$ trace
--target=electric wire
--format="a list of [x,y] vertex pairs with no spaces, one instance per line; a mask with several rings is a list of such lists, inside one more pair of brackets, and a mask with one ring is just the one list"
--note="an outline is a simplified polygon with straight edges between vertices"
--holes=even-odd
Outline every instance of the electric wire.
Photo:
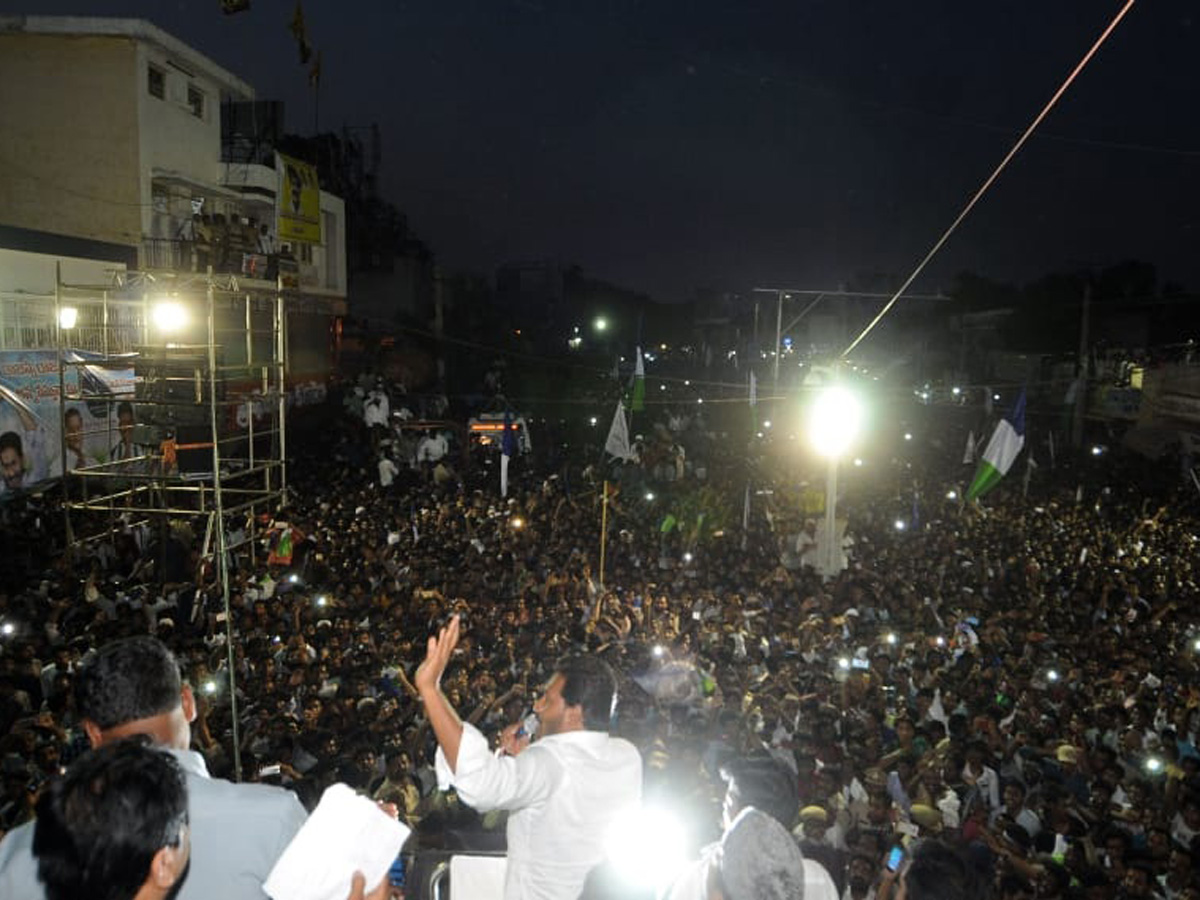
[[1036,117],[966,205],[892,297],[859,335],[841,354],[842,358],[848,356],[870,333],[894,306],[904,292],[916,279],[992,185],[1054,107],[1137,0],[1127,0],[1123,6]]

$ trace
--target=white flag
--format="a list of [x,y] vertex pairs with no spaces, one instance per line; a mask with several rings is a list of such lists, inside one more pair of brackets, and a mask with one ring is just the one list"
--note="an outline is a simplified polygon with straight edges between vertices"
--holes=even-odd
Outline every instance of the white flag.
[[975,462],[976,448],[976,439],[972,430],[968,435],[963,457],[962,461],[964,465],[969,465]]
[[500,493],[502,498],[507,497],[508,483],[508,473],[510,457],[506,454],[502,453],[500,458],[501,462],[500,467]]
[[633,457],[629,439],[628,426],[622,401],[618,400],[616,409],[605,446],[606,452],[616,458],[628,461]]
[[752,370],[749,375],[749,404],[752,408],[756,406],[757,394],[757,378]]
[[1023,484],[1023,496],[1027,496],[1030,482],[1033,470],[1037,468],[1037,464],[1032,453],[1027,454],[1027,464]]

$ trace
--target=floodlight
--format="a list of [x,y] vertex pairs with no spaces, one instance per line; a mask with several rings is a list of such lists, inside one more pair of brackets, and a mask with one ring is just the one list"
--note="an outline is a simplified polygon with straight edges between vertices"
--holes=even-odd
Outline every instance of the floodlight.
[[594,329],[598,332],[602,332],[608,329],[608,323],[605,317],[601,316],[596,318],[593,323]]
[[956,500],[958,496],[957,491],[953,490],[947,491],[946,498],[949,500]]
[[605,842],[608,859],[612,862],[614,873],[621,883],[635,889],[629,892],[640,894],[649,891],[654,894],[670,885],[687,864],[686,845],[686,832],[679,818],[663,809],[647,806],[640,809],[632,809],[617,816],[610,827]]
[[9,622],[4,622],[0,627],[0,633],[7,637],[13,635],[16,629],[13,623]]
[[174,300],[162,300],[155,304],[152,310],[152,319],[157,329],[164,333],[175,333],[185,328],[189,320],[189,316],[185,306]]
[[885,641],[890,645],[895,645],[897,641],[897,637],[894,632],[889,632],[885,637]]
[[59,324],[61,329],[66,330],[72,329],[76,326],[78,318],[78,308],[71,306],[62,306],[59,310]]
[[904,531],[906,527],[906,522],[902,519],[896,519],[894,523],[894,529],[897,531]]
[[511,519],[510,523],[512,528],[515,530],[521,530],[525,524],[524,519],[518,516]]
[[857,435],[861,424],[862,408],[858,399],[851,391],[839,386],[833,386],[821,392],[810,406],[807,425],[810,441],[819,454],[831,458],[839,457],[850,445]]
[[210,679],[204,682],[203,689],[205,694],[212,695],[217,692],[217,685],[215,681]]
[[655,494],[652,492],[647,492],[645,495],[645,500],[648,502],[653,502],[655,498]]

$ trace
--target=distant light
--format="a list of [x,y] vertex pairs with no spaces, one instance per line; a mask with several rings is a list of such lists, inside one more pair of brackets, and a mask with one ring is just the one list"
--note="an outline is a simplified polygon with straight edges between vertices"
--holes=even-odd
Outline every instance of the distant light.
[[511,527],[515,530],[521,530],[525,525],[524,519],[518,516],[519,517],[513,517],[510,521]]
[[1047,679],[1051,682],[1057,682],[1059,679],[1059,674],[1055,669],[1050,669],[1047,673]]
[[756,436],[758,437],[756,438],[762,439],[764,438],[764,434],[762,431],[758,431]]
[[217,689],[217,685],[215,681],[210,679],[204,683],[203,688],[205,693],[211,695],[216,693]]
[[905,441],[910,441],[914,438],[911,432],[905,432],[903,436]]
[[152,310],[152,318],[157,329],[164,333],[175,333],[185,328],[189,320],[189,316],[185,307],[177,301],[171,300],[164,300],[155,304]]
[[660,345],[660,350],[663,351],[667,351],[668,349],[668,345],[664,343]]
[[1091,448],[1091,454],[1097,457],[1101,456],[1105,452],[1105,448],[1101,445],[1093,445]]
[[597,417],[593,416],[589,418],[589,424],[592,426],[596,426],[598,422],[598,421]]
[[647,492],[645,495],[645,500],[648,502],[653,502],[655,498],[655,494],[652,492]]
[[1157,774],[1163,770],[1164,765],[1162,760],[1156,756],[1148,756],[1144,762],[1144,766],[1147,773],[1152,774]]
[[1001,395],[997,393],[992,395],[994,396],[992,397],[993,401],[1000,401],[1001,399]]
[[853,465],[856,467],[861,467],[865,464],[862,458],[855,458],[853,461]]
[[846,657],[840,657],[837,662],[838,668],[844,670],[848,670],[850,667],[850,660]]
[[294,584],[298,583],[300,580],[300,575],[293,573],[288,576],[289,583]]
[[697,401],[698,404],[702,404],[704,403],[704,399],[702,398],[698,398]]
[[68,330],[72,329],[76,326],[78,317],[78,309],[71,306],[61,306],[59,312],[59,326],[64,330]]
[[927,391],[921,391],[920,394],[920,398],[924,401],[928,401],[930,398],[930,393]]
[[684,563],[691,563],[694,558],[692,552],[685,552],[682,557]]
[[946,498],[949,500],[956,500],[958,497],[957,491],[953,490],[947,491]]
[[[1194,651],[1200,653],[1200,637],[1197,637],[1193,643],[1193,647]],[[6,627],[11,628],[10,624],[5,626]],[[5,633],[11,633],[10,631]]]
[[951,391],[952,395],[957,396],[961,395],[961,388],[957,386],[953,386]]
[[593,326],[596,331],[602,332],[608,329],[608,320],[604,317],[598,317],[593,321]]
[[12,636],[15,632],[15,626],[10,622],[5,622],[0,627],[0,632],[5,636]]
[[684,385],[686,386],[690,386],[691,383],[690,380],[686,379],[684,381]]
[[763,425],[764,429],[770,429],[772,425],[771,420],[767,420],[762,423],[764,424]]
[[890,645],[895,645],[897,641],[897,635],[893,632],[888,632],[885,637],[885,641]]
[[935,639],[935,644],[940,647],[945,646],[945,638],[941,636],[937,636]]
[[318,607],[324,608],[327,604],[327,597],[323,595],[316,597],[316,603]]
[[661,384],[660,387],[660,391],[665,391],[667,390],[667,386],[665,384]]
[[896,531],[901,531],[905,530],[906,526],[906,522],[902,519],[897,519],[894,523],[894,527]]
[[581,346],[582,342],[582,338],[578,336],[574,336],[567,341],[569,348],[573,349],[577,349]]
[[656,645],[652,648],[652,652],[655,657],[660,657],[665,653],[664,648],[660,645]]

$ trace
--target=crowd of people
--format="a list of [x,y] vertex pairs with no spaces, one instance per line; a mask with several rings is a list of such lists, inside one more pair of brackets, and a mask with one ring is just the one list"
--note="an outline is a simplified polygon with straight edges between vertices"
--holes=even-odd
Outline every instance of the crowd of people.
[[[744,834],[783,826],[806,860],[823,866],[832,892],[848,900],[881,900],[891,890],[895,858],[936,840],[983,895],[1001,898],[1200,898],[1200,678],[1200,615],[1194,566],[1200,519],[1194,488],[1171,469],[1116,453],[1043,472],[1023,491],[1017,475],[974,508],[947,492],[965,473],[932,444],[880,465],[872,481],[850,486],[838,508],[847,518],[848,567],[833,579],[822,579],[795,551],[806,523],[790,514],[767,466],[755,469],[760,485],[743,526],[744,454],[693,424],[669,437],[688,464],[613,473],[595,446],[515,461],[504,498],[493,457],[460,470],[412,455],[392,456],[350,400],[339,423],[308,436],[289,464],[290,504],[229,559],[233,570],[228,612],[208,566],[192,566],[198,577],[164,584],[147,570],[132,536],[109,554],[59,561],[40,578],[0,594],[0,834],[32,819],[40,792],[89,745],[74,698],[75,673],[96,648],[128,635],[151,633],[176,653],[197,701],[192,740],[214,774],[287,787],[309,809],[334,781],[394,804],[416,832],[414,847],[451,849],[503,847],[503,812],[478,813],[439,783],[434,754],[440,740],[414,678],[429,637],[456,615],[457,647],[439,687],[467,724],[494,741],[531,712],[564,655],[584,652],[616,672],[620,699],[611,730],[642,752],[645,802],[674,811],[692,848],[746,842]],[[758,783],[774,825],[719,814],[740,777]],[[909,508],[916,483],[922,501],[900,531],[895,510]],[[186,529],[176,528],[177,555],[196,554]],[[386,485],[376,464],[382,456],[394,460]]]

